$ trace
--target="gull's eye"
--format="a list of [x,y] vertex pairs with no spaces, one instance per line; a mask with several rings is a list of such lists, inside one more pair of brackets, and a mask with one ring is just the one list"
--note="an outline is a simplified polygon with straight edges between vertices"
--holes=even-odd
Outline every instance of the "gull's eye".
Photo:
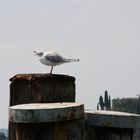
[[37,54],[40,56],[43,56],[43,52],[41,52]]

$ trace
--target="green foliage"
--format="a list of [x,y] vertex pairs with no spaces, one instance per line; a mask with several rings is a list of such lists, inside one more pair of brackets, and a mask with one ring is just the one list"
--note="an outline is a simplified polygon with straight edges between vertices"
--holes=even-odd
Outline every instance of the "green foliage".
[[117,99],[113,99],[112,102],[112,110],[117,111],[127,112],[132,113],[140,114],[140,98],[121,98],[123,99],[118,98]]
[[104,104],[103,97],[101,95],[99,98],[99,102],[101,110],[104,110]]
[[107,89],[104,94],[104,100],[102,96],[99,97],[99,103],[97,105],[97,110],[99,110],[99,104],[102,111],[103,110],[111,110],[111,97],[109,96],[108,95]]
[[108,98],[108,94],[107,89],[104,94],[104,104],[106,105],[104,105],[106,109],[106,110],[110,110],[111,108],[111,102],[110,95]]

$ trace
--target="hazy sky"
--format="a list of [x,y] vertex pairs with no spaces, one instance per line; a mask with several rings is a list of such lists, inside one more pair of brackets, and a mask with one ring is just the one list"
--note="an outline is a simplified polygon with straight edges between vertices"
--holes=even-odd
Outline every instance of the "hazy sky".
[[76,82],[77,102],[84,103],[86,108],[91,109],[96,109],[96,105],[98,101],[99,96],[103,94],[107,89],[112,98],[120,97],[136,97],[137,94],[140,94],[140,0],[115,0],[117,1],[109,0],[0,0],[0,59],[1,68],[0,73],[0,127],[7,127],[8,121],[9,88],[9,79],[17,73],[45,73],[50,71],[50,68],[40,64],[36,57],[33,54],[32,50],[41,50],[45,51],[49,50],[53,50],[68,58],[75,57],[80,59],[81,62],[62,65],[54,68],[53,73],[70,75],[76,77]]

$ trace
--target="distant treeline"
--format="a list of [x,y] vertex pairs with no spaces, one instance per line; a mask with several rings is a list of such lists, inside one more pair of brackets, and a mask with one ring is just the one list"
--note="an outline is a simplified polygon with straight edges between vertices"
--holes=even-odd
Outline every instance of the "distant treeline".
[[115,111],[119,111],[133,113],[140,114],[140,97],[136,98],[125,98],[119,99],[121,98],[113,99],[112,102],[112,110]]
[[131,113],[140,114],[140,96],[139,96],[136,98],[120,98],[112,99],[111,101],[111,96],[109,95],[107,90],[105,90],[104,95],[105,96],[100,95],[99,98],[97,105],[97,110],[107,110],[118,111]]
[[7,138],[3,132],[0,132],[0,140],[7,140]]

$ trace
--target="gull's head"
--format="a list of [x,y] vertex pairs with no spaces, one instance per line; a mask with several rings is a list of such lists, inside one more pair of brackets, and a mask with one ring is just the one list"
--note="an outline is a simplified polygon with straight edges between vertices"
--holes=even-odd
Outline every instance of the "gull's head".
[[42,57],[44,53],[43,52],[33,51],[35,53],[33,54],[39,57]]

